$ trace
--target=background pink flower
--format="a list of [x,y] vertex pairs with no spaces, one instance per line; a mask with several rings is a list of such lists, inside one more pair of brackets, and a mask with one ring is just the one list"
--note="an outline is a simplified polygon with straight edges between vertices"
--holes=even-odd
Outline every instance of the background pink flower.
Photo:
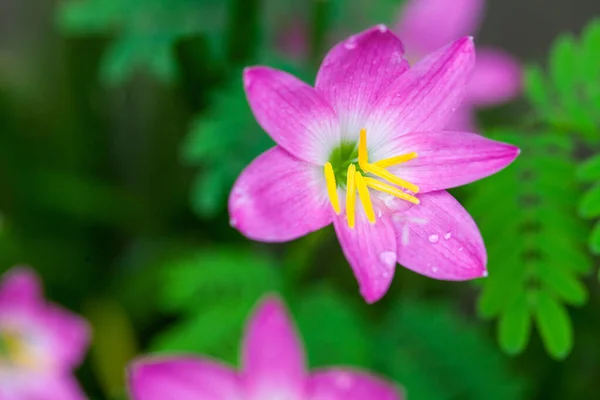
[[238,373],[229,367],[211,359],[188,356],[147,358],[139,360],[132,365],[129,372],[129,388],[133,400],[164,400],[168,399],[187,400],[342,400],[399,400],[403,397],[394,385],[365,372],[344,368],[330,368],[317,370],[311,373],[307,371],[303,348],[283,305],[276,297],[270,296],[261,302],[248,323],[242,347],[241,369]]
[[[411,64],[436,49],[463,36],[474,34],[482,19],[485,4],[483,0],[410,0],[406,5],[395,29],[405,46],[407,57]],[[517,96],[521,89],[521,69],[517,60],[502,50],[480,46],[477,50],[477,59],[463,104],[457,110],[447,129],[472,130],[475,125],[474,108],[498,105],[508,101]]]
[[72,374],[72,370],[79,365],[83,358],[89,342],[89,328],[85,320],[57,306],[47,303],[43,297],[38,278],[34,271],[25,267],[18,267],[7,272],[0,284],[0,400],[77,400],[86,398]]

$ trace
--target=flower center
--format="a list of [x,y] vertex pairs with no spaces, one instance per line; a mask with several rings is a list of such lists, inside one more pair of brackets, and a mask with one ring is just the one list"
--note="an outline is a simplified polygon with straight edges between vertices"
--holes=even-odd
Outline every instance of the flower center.
[[[417,153],[413,152],[369,163],[366,138],[366,129],[361,129],[358,147],[358,171],[357,168],[354,146],[344,144],[332,154],[332,161],[339,156],[340,164],[336,163],[338,167],[337,172],[330,161],[324,164],[324,170],[330,202],[335,212],[339,214],[341,210],[337,189],[336,176],[344,178],[339,167],[346,168],[346,209],[347,221],[350,228],[355,228],[356,192],[370,223],[374,223],[376,218],[369,192],[369,188],[386,193],[414,204],[419,204],[419,199],[403,190],[407,190],[415,193],[419,193],[419,187],[390,173],[386,168],[406,162],[417,157]],[[350,161],[343,162],[350,157]],[[389,185],[386,181],[394,185]]]
[[14,330],[4,329],[0,329],[0,368],[4,365],[14,367],[31,367],[35,366],[35,363],[28,351],[27,346],[20,334]]

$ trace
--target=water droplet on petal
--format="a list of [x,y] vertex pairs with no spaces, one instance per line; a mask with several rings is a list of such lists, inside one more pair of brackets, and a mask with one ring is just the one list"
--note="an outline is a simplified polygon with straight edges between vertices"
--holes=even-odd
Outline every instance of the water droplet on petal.
[[385,251],[379,254],[379,259],[381,263],[390,268],[395,266],[397,259],[397,255],[395,252],[391,251]]
[[439,240],[439,236],[436,234],[431,234],[428,238],[429,242],[432,243],[437,243]]
[[462,247],[461,247],[457,250],[460,252],[461,252],[465,249]]
[[436,267],[432,267],[432,269],[431,269],[433,273],[437,273],[438,272],[438,268]]
[[350,37],[345,43],[344,46],[346,49],[351,50],[355,48],[356,48],[357,44],[356,45],[356,40],[354,37]]
[[379,31],[383,33],[387,31],[387,27],[383,24],[379,24],[378,27]]
[[447,240],[448,240],[452,237],[452,233],[450,231],[448,232],[444,235],[444,239]]

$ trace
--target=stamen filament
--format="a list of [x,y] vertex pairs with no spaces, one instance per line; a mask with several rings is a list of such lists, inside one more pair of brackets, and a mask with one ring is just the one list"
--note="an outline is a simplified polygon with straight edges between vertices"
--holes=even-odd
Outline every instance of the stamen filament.
[[335,176],[333,168],[331,162],[326,162],[324,166],[324,173],[326,181],[328,194],[330,202],[336,214],[340,214],[340,205],[338,196]]
[[359,165],[362,169],[366,171],[366,168],[365,168],[368,164],[368,154],[366,136],[366,130],[364,127],[360,132],[358,150],[358,161]]
[[418,157],[418,155],[415,151],[410,153],[405,154],[398,156],[392,157],[377,161],[372,164],[383,168],[387,168],[399,164],[409,161]]
[[388,171],[380,167],[373,164],[367,164],[366,167],[368,168],[362,168],[367,172],[371,173],[396,185],[407,189],[415,193],[419,193],[419,187],[416,185],[407,181],[397,177]]
[[366,215],[370,223],[375,223],[375,214],[369,192],[368,188],[362,175],[360,172],[356,172],[355,177],[355,181],[359,196],[361,202]]
[[354,164],[350,164],[347,171],[347,177],[346,200],[346,211],[348,226],[353,229],[355,225],[355,211],[356,195],[355,180],[356,168]]
[[410,202],[414,204],[420,204],[419,199],[400,190],[400,189],[393,187],[373,178],[365,177],[364,180],[367,186],[379,191],[389,194],[396,197]]

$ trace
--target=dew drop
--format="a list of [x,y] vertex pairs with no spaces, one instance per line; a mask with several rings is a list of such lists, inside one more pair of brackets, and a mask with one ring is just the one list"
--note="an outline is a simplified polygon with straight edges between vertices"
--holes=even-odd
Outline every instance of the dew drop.
[[353,37],[351,37],[345,42],[344,47],[349,50],[355,49],[357,45],[356,43],[356,39]]
[[379,259],[381,263],[390,268],[394,266],[395,266],[397,259],[397,255],[395,252],[391,251],[385,251],[379,254]]
[[436,234],[431,234],[428,238],[429,242],[432,243],[437,243],[439,240],[439,236]]
[[431,269],[433,273],[437,273],[438,272],[438,268],[436,267],[432,267],[432,269]]
[[387,31],[387,27],[385,25],[381,24],[379,24],[378,27],[379,31],[383,33],[385,33]]
[[448,240],[452,237],[452,233],[450,231],[448,232],[444,235],[444,239],[447,240]]

